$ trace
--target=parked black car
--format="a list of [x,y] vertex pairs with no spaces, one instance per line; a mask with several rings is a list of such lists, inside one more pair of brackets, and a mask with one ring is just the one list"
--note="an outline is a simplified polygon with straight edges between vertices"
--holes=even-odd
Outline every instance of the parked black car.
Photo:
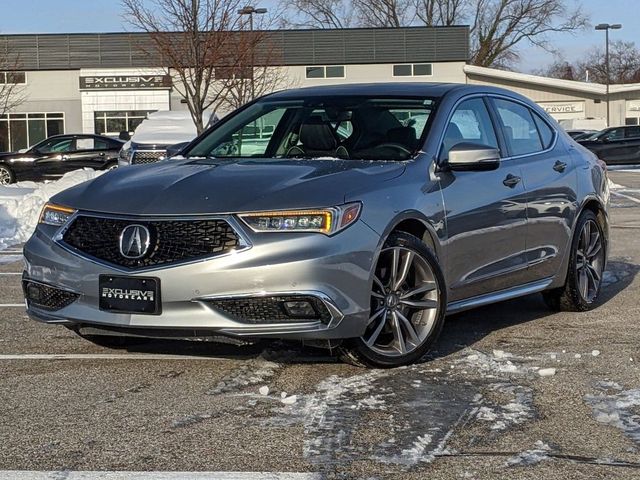
[[23,180],[33,180],[38,181],[47,178],[61,176],[70,171],[86,167],[97,169],[108,169],[117,167],[118,154],[124,142],[118,140],[98,135],[70,134],[52,136],[24,151],[0,154],[0,184],[4,185]]
[[640,126],[624,126],[604,129],[598,134],[589,138],[588,140],[576,140],[581,144],[596,154],[602,160],[608,164],[640,164]]

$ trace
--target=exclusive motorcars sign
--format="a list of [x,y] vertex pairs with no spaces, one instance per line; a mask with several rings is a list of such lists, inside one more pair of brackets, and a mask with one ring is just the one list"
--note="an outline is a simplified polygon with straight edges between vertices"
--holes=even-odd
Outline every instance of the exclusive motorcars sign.
[[111,75],[109,76],[80,76],[80,90],[115,89],[164,89],[172,87],[171,75]]

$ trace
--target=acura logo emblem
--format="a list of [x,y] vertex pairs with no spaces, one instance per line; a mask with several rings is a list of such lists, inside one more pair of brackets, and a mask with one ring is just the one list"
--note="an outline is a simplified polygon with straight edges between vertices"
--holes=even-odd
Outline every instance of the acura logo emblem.
[[132,224],[124,228],[120,236],[120,252],[123,257],[130,259],[137,259],[142,257],[147,253],[150,243],[150,234],[148,228],[142,225],[136,224]]

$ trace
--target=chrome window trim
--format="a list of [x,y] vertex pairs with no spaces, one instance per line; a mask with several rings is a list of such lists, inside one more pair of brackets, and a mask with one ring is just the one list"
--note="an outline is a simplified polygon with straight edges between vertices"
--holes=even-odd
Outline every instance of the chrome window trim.
[[[441,153],[444,139],[446,133],[446,129],[454,114],[457,108],[462,102],[475,98],[499,98],[517,103],[531,110],[530,105],[516,98],[495,93],[474,93],[460,98],[455,103],[451,109],[439,138],[438,143],[438,148],[436,154],[436,163],[440,168],[446,163],[440,160]],[[556,148],[559,136],[558,130],[541,116],[542,120],[553,130],[554,136],[553,140],[548,148],[540,151],[521,155],[500,157],[500,162],[506,161],[515,160],[538,155],[550,152]],[[494,129],[502,127],[494,125]],[[486,109],[490,110],[489,105]],[[496,137],[499,132],[496,131]]]
[[[140,273],[144,273],[209,261],[237,254],[251,249],[253,245],[237,220],[233,215],[169,215],[165,216],[159,215],[125,215],[80,211],[76,211],[65,224],[60,227],[52,237],[55,244],[77,257],[95,264],[106,267],[121,273],[134,276]],[[69,245],[63,240],[63,236],[78,216],[123,220],[140,221],[177,221],[200,220],[221,220],[227,222],[239,238],[239,246],[236,250],[218,255],[207,256],[192,260],[181,261],[152,266],[136,268],[127,268],[110,263],[87,254]]]

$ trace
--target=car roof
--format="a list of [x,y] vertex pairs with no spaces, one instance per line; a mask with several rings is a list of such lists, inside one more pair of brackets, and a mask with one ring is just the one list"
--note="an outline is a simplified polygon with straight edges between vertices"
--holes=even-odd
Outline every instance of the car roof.
[[415,96],[440,97],[449,92],[458,89],[465,88],[467,85],[459,84],[435,83],[419,82],[396,82],[392,83],[347,84],[306,87],[286,90],[267,95],[269,99],[287,99],[304,97],[339,96]]
[[119,143],[124,143],[122,140],[115,138],[105,136],[96,134],[72,133],[66,133],[60,134],[50,136],[43,140],[48,140],[57,138],[68,137],[88,137],[102,139]]
[[267,95],[262,98],[275,99],[293,99],[329,96],[361,96],[382,97],[386,96],[431,97],[442,97],[450,93],[454,93],[461,96],[467,94],[498,94],[532,102],[523,96],[512,91],[497,87],[482,85],[447,83],[413,82],[387,82],[381,83],[341,84],[333,85],[307,87],[285,90]]

